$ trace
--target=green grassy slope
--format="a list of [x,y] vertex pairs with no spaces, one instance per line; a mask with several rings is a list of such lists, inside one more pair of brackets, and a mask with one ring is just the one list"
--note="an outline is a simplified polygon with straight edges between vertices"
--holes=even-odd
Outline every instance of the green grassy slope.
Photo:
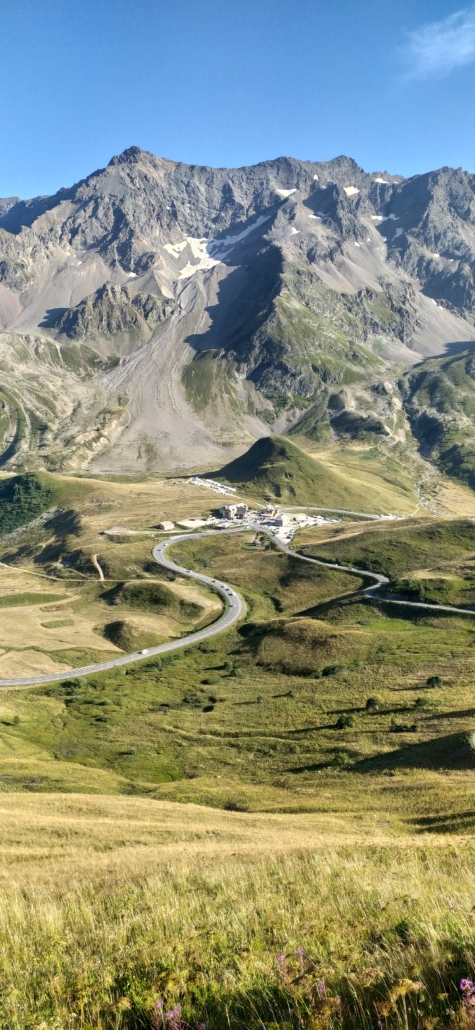
[[[353,535],[345,535],[344,528],[332,532],[333,539],[318,543],[319,530],[313,542],[311,532],[302,531],[295,542],[301,552],[330,561],[351,565],[387,574],[391,580],[391,591],[396,590],[410,599],[463,606],[475,604],[475,522],[460,519],[448,521],[400,522],[389,529],[378,526],[366,527]],[[418,573],[414,579],[411,573]]]
[[[238,585],[247,603],[247,618],[239,628],[193,648],[102,674],[0,695],[0,807],[5,838],[0,863],[5,888],[0,924],[3,965],[0,1023],[10,1027],[68,1027],[73,1010],[79,1030],[108,1030],[118,1022],[126,1030],[156,1025],[156,998],[181,1005],[190,1027],[205,1021],[211,1030],[257,1026],[285,1030],[376,1030],[380,1014],[389,1030],[468,1029],[456,984],[471,970],[473,947],[473,850],[469,839],[475,831],[474,731],[475,619],[389,608],[349,594],[359,585],[359,577],[298,562],[252,532],[238,535],[187,540],[172,550],[177,560]],[[331,544],[381,568],[406,568],[435,559],[461,563],[470,559],[474,527],[469,521],[422,523],[369,530]],[[147,582],[114,586],[118,597],[132,590],[132,620],[117,619],[110,631],[122,640],[142,610],[167,608],[169,587]],[[286,822],[266,839],[271,821],[280,818]],[[155,802],[182,802],[182,822],[174,807]],[[31,808],[31,792],[45,795]]]
[[216,475],[232,484],[238,484],[242,492],[262,500],[289,504],[327,506],[354,510],[373,511],[372,499],[362,482],[361,488],[348,482],[347,478],[308,455],[287,438],[276,436],[259,439],[242,455],[219,470]]
[[390,576],[404,575],[414,570],[428,567],[456,557],[475,553],[475,524],[472,520],[461,520],[415,522],[411,520],[405,520],[383,529],[380,525],[360,527],[356,533],[349,536],[344,526],[333,532],[333,538],[320,543],[312,542],[312,531],[301,531],[296,540],[299,550],[327,560],[369,569],[378,572],[386,573]]
[[[475,725],[473,695],[475,619],[390,610],[386,606],[341,596],[358,586],[358,576],[304,566],[267,546],[254,547],[251,533],[236,538],[189,541],[174,550],[177,558],[238,585],[248,604],[248,619],[239,629],[192,648],[133,666],[82,679],[24,691],[10,691],[0,699],[0,783],[22,790],[88,790],[100,771],[105,777],[101,790],[198,802],[223,807],[282,811],[321,810],[323,788],[329,811],[387,811],[399,826],[431,816],[436,798],[440,810],[461,811],[474,787],[466,782],[463,795],[441,775],[428,794],[425,776],[449,768],[468,776],[475,766],[472,749],[465,744]],[[419,769],[408,801],[404,770]],[[395,768],[399,772],[388,799],[386,772]],[[352,771],[344,785],[339,778],[346,767]],[[367,784],[373,761],[376,779]],[[378,699],[375,706],[366,705],[370,697]]]
[[[444,795],[455,784],[436,783],[430,798],[423,781],[415,783],[409,804],[403,777],[387,798],[385,780],[373,782],[371,801],[366,794],[364,761],[375,760],[377,769],[475,769],[473,753],[459,754],[474,726],[473,685],[473,624],[450,618],[394,619],[373,606],[338,606],[318,619],[292,617],[248,623],[243,634],[234,634],[193,650],[106,674],[36,688],[30,692],[10,691],[0,705],[0,771],[3,789],[89,791],[92,769],[115,776],[101,790],[254,810],[322,810],[321,790],[326,788],[328,810],[360,811],[363,804],[375,811],[384,809],[402,825],[433,813],[436,792],[440,810],[465,811],[468,796]],[[346,784],[335,778],[339,766],[354,767]],[[427,686],[427,680],[438,674],[443,684],[436,690]],[[375,710],[366,707],[369,697],[379,698]],[[472,782],[463,788],[473,794]],[[65,776],[67,766],[76,773]]]

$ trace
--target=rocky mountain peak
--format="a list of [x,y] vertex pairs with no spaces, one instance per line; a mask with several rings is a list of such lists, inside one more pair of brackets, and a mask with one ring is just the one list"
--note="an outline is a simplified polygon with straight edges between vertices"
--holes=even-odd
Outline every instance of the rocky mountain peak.
[[131,146],[124,151],[119,155],[113,156],[106,167],[111,167],[122,164],[135,163],[144,156],[151,158],[155,157],[151,153],[143,150],[137,146]]
[[[398,382],[405,367],[469,344],[475,337],[475,179],[466,171],[443,168],[407,179],[386,172],[368,173],[348,155],[317,163],[285,156],[240,168],[214,168],[167,160],[133,145],[81,181],[51,197],[0,201],[0,388],[12,392],[11,421],[18,410],[18,382],[22,382],[25,426],[48,421],[48,450],[37,459],[53,468],[91,467],[97,471],[155,469],[223,461],[223,446],[238,452],[258,437],[299,428],[317,441],[345,437],[399,441],[403,428]],[[13,446],[8,463],[35,453],[34,433],[29,442]],[[411,408],[420,420],[420,404],[411,385]]]

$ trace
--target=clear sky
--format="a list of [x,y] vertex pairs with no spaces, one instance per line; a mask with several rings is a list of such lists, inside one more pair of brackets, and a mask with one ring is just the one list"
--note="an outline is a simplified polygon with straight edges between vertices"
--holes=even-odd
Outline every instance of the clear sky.
[[282,155],[321,161],[343,153],[353,157],[366,169],[409,175],[443,165],[462,166],[475,173],[475,5],[462,6],[450,0],[0,0],[0,196],[48,194],[93,172],[130,145],[138,145],[159,155],[191,163],[228,166],[249,164]]

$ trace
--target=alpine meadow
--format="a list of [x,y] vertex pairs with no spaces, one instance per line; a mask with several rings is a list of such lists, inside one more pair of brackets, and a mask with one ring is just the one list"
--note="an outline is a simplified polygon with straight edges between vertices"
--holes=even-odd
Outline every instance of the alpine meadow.
[[130,146],[99,170],[51,196],[0,199],[0,1028],[14,1030],[470,1030],[475,1015],[475,174],[448,166],[409,177],[364,169],[348,156],[317,162],[284,157],[234,169],[185,164]]

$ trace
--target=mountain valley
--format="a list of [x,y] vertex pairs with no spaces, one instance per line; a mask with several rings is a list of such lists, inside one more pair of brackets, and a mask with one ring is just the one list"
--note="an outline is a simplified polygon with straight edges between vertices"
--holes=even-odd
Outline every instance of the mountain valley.
[[457,984],[473,967],[475,576],[475,175],[445,168],[409,179],[364,171],[348,157],[316,163],[284,158],[237,170],[176,164],[133,147],[84,180],[52,197],[0,200],[0,802],[2,814],[0,936],[2,947],[0,1025],[8,1030],[262,1028],[269,1030],[468,1027]]

